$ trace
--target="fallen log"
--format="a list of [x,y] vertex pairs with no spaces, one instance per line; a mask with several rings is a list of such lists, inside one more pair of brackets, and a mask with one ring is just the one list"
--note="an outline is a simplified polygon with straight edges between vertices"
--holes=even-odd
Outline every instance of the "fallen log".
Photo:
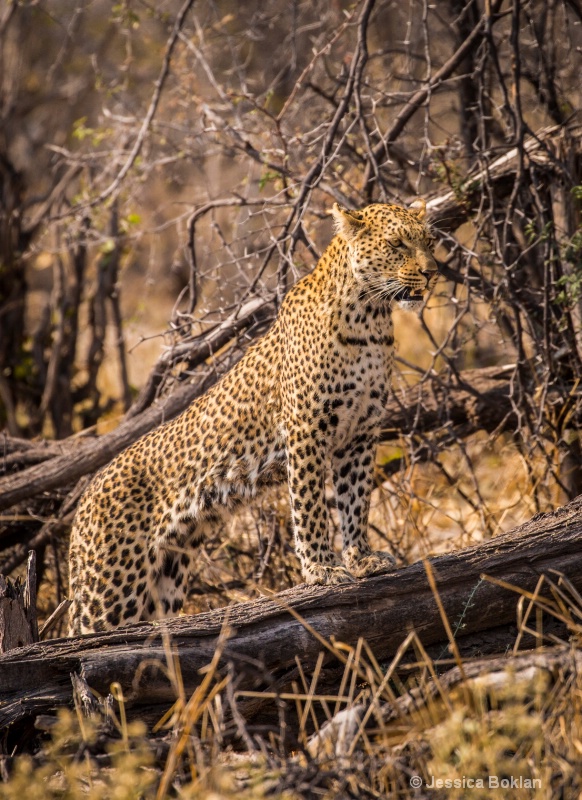
[[[511,400],[510,378],[514,367],[492,367],[465,371],[458,377],[451,375],[431,375],[424,381],[414,386],[395,391],[387,403],[382,435],[384,442],[410,432],[429,432],[451,424],[462,428],[465,435],[478,430],[500,430],[517,425],[517,416]],[[34,455],[38,462],[18,472],[0,477],[0,510],[6,509],[21,501],[28,500],[42,493],[66,486],[99,469],[141,436],[180,413],[200,394],[209,387],[205,381],[182,385],[157,404],[149,407],[136,416],[128,415],[116,429],[99,437],[83,439],[74,436],[46,449],[40,446]]]
[[511,380],[515,373],[515,365],[500,366],[466,370],[456,375],[452,373],[430,374],[417,384],[399,389],[395,387],[387,404],[382,426],[381,441],[386,442],[410,433],[428,433],[454,427],[458,436],[466,436],[481,430],[488,432],[517,429],[519,422],[516,406],[512,399]]
[[[144,623],[106,633],[33,644],[0,656],[0,731],[29,722],[31,718],[72,702],[71,673],[79,675],[93,691],[106,696],[113,682],[117,682],[133,715],[160,714],[176,699],[176,689],[168,675],[167,663],[178,657],[184,690],[189,694],[200,683],[205,668],[212,662],[218,645],[222,653],[218,667],[236,676],[236,688],[279,690],[295,677],[298,658],[307,674],[314,666],[325,643],[334,640],[353,645],[363,636],[381,664],[391,658],[413,628],[425,646],[447,647],[448,638],[422,561],[392,573],[337,587],[298,587],[275,595],[192,617],[183,617],[155,624]],[[514,591],[485,579],[484,575],[533,591],[541,574],[555,578],[554,570],[566,575],[575,590],[582,592],[582,496],[554,512],[539,515],[515,530],[473,547],[430,559],[441,600],[460,650],[494,630],[497,644],[502,626],[506,628],[506,646],[514,643],[517,599]],[[333,653],[326,651],[327,664],[334,665]]]

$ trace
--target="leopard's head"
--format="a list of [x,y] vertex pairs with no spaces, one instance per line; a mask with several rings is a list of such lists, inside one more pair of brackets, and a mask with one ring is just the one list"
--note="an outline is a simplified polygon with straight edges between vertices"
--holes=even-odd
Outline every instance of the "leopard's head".
[[360,297],[364,299],[381,303],[397,301],[404,308],[411,309],[420,306],[438,278],[438,268],[432,253],[434,240],[425,221],[425,201],[417,201],[418,206],[407,209],[391,204],[372,204],[360,210],[349,210],[334,203],[332,211],[336,227],[336,233],[347,242],[350,266],[356,280],[361,286]]

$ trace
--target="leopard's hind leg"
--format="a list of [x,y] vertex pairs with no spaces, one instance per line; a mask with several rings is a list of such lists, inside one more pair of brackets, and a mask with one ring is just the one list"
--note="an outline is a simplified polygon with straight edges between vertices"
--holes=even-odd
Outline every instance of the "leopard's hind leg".
[[158,619],[176,615],[183,607],[186,597],[189,577],[195,549],[178,548],[174,549],[168,548],[158,553],[158,563],[152,574],[152,578],[149,584],[141,617],[144,620]]

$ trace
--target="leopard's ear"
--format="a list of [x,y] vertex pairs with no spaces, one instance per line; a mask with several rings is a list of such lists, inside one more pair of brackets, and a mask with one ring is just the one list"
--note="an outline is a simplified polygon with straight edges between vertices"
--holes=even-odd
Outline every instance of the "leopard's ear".
[[348,241],[366,226],[366,224],[360,212],[356,211],[351,211],[335,202],[330,212],[334,219],[335,229],[336,233],[340,235]]
[[426,215],[426,201],[422,198],[417,198],[409,207],[408,211],[415,216],[421,221],[425,219]]

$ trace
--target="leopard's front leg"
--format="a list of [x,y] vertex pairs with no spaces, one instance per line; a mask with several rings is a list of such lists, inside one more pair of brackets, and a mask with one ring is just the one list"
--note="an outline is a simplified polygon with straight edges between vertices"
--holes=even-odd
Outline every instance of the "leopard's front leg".
[[296,552],[301,562],[303,575],[307,584],[337,584],[353,581],[352,577],[342,564],[338,556],[332,552],[329,541],[327,508],[325,500],[325,442],[313,430],[294,428],[288,438],[287,449],[289,486]]
[[343,546],[342,555],[344,564],[351,574],[358,578],[392,571],[395,563],[393,556],[385,552],[371,550],[368,540],[368,520],[371,494],[374,487],[374,464],[376,445],[376,437],[367,433],[363,433],[346,447],[335,452],[332,460],[334,484],[338,511],[341,525]]

